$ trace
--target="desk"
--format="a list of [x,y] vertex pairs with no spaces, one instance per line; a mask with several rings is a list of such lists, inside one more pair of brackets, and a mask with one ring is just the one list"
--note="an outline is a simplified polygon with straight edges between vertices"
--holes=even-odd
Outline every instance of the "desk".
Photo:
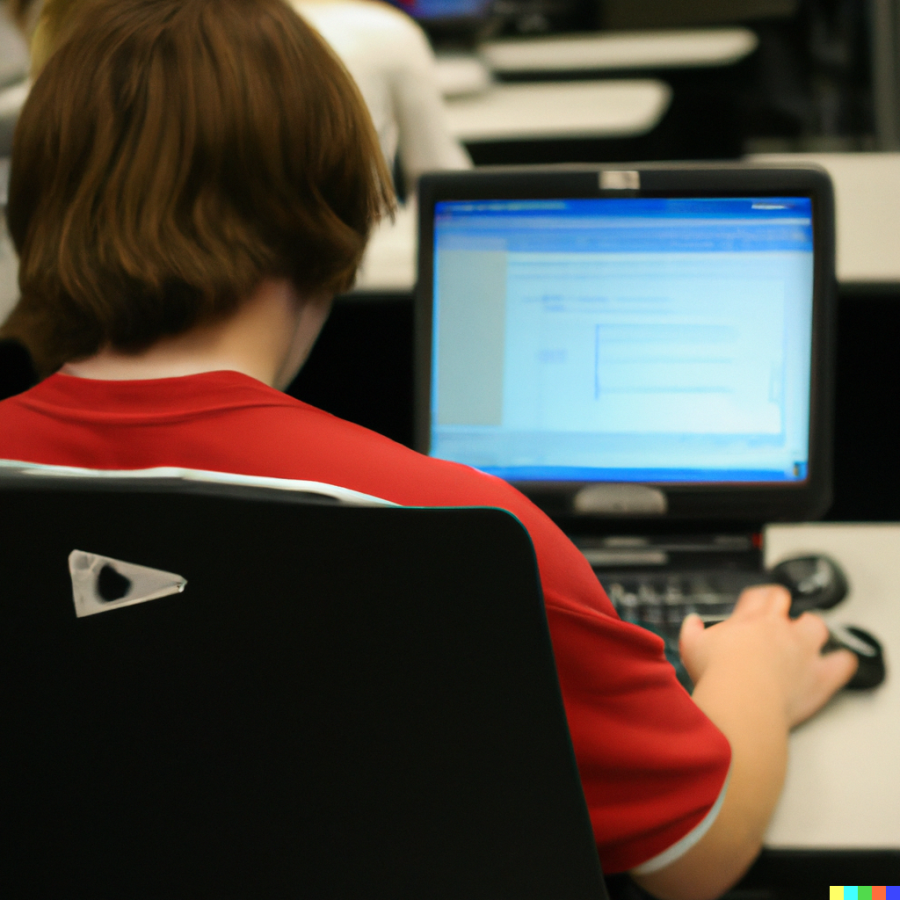
[[900,153],[825,153],[821,154],[762,154],[749,157],[750,162],[788,164],[810,162],[823,166],[829,173],[835,185],[837,235],[837,278],[843,284],[871,285],[881,283],[900,284]]
[[5,222],[0,221],[0,324],[4,321],[18,299],[18,262],[14,249],[6,231]]
[[359,292],[402,294],[411,293],[416,282],[417,212],[415,203],[411,202],[398,209],[393,222],[389,219],[382,220],[373,232],[358,271],[354,291]]
[[11,150],[13,133],[19,113],[28,95],[30,88],[30,82],[26,81],[0,90],[0,157],[8,156]]
[[18,298],[18,260],[7,232],[5,219],[2,215],[2,210],[5,206],[7,197],[7,186],[9,170],[9,160],[5,158],[0,158],[0,324],[4,321]]
[[459,140],[470,142],[560,138],[615,138],[637,136],[652,130],[663,117],[671,101],[671,89],[662,82],[647,79],[631,81],[586,81],[495,85],[485,92],[471,96],[448,98],[446,102],[447,121],[451,131]]
[[6,85],[26,77],[29,67],[29,56],[27,44],[7,16],[0,12],[0,85]]
[[488,89],[492,81],[490,73],[484,63],[475,56],[462,54],[441,54],[436,57],[435,68],[439,88],[443,97],[447,98],[480,93]]
[[900,765],[897,760],[900,743],[900,569],[900,525],[817,524],[797,526],[771,526],[766,530],[765,551],[767,567],[787,557],[821,551],[833,556],[846,571],[851,589],[848,598],[834,610],[824,614],[824,618],[868,629],[883,644],[889,669],[884,685],[870,693],[840,693],[826,708],[792,734],[786,786],[766,836],[768,849],[900,849]]
[[536,74],[552,72],[634,70],[719,67],[732,65],[749,56],[757,47],[759,41],[753,31],[742,28],[582,35],[497,40],[481,45],[480,55],[488,67],[496,73],[523,73]]

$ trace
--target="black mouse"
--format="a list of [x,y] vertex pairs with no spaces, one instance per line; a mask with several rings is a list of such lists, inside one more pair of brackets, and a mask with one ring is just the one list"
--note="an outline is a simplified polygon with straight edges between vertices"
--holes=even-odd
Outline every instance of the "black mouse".
[[790,591],[792,599],[790,615],[795,617],[806,611],[813,610],[830,609],[839,603],[848,593],[848,583],[845,575],[835,561],[829,557],[820,555],[787,559],[774,567],[769,574],[773,582],[783,585]]
[[864,690],[876,687],[885,680],[886,669],[881,645],[871,634],[857,627],[849,626],[831,625],[829,637],[821,652],[825,653],[843,648],[851,651],[857,656],[859,665],[856,673],[844,689],[849,690]]

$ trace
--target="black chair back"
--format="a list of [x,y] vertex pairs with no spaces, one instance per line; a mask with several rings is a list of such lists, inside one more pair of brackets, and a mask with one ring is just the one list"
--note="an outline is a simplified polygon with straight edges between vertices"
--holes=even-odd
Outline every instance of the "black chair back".
[[[375,508],[300,501],[289,493],[231,490],[231,496],[129,485],[85,490],[83,482],[22,477],[0,480],[0,520],[8,526],[0,546],[0,645],[2,748],[0,755],[0,894],[6,898],[454,898],[601,898],[606,896],[565,722],[531,543],[517,520],[500,510]],[[87,565],[75,550],[184,577],[184,592],[121,607],[134,571],[116,563],[100,574],[92,602],[102,612],[77,618],[71,571]]]

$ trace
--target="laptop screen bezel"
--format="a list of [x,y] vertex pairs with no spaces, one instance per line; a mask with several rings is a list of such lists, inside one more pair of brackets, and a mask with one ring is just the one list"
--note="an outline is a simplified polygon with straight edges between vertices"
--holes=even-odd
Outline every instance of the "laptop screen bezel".
[[[629,165],[569,167],[562,169],[496,169],[424,175],[419,184],[419,250],[415,313],[415,447],[427,455],[431,439],[431,408],[434,224],[435,204],[442,201],[456,201],[627,198],[807,197],[812,201],[814,254],[808,475],[802,482],[732,483],[666,483],[654,485],[666,498],[665,518],[739,522],[798,521],[819,517],[831,502],[833,381],[836,303],[834,264],[834,203],[831,182],[825,171],[815,166],[765,166],[738,164]],[[563,516],[572,513],[575,496],[591,481],[517,481],[511,483],[552,514]],[[634,183],[635,176],[601,179],[601,172],[636,172],[640,188],[602,189],[599,183]]]

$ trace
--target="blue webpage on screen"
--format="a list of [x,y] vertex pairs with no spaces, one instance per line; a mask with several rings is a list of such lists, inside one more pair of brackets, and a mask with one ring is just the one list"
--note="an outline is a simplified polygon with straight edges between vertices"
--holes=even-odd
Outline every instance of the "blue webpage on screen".
[[512,481],[552,480],[678,483],[802,481],[807,478],[813,294],[812,201],[803,197],[709,199],[593,199],[441,202],[436,207],[430,455],[469,464]]

